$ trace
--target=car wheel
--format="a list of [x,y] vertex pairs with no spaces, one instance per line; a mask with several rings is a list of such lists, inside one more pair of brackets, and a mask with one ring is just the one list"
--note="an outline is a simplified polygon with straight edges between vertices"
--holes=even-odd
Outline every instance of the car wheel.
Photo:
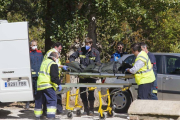
[[[126,113],[132,101],[131,98],[131,94],[127,91],[123,91],[125,92],[118,92],[114,94],[113,94],[109,97],[111,97],[111,105],[114,106],[115,106],[115,112],[120,113]],[[120,89],[114,89],[109,93],[113,93],[119,90]]]

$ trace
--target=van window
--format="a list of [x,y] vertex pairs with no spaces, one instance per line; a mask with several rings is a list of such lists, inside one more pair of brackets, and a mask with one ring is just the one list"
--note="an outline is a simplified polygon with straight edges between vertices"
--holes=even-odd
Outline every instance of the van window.
[[166,73],[169,74],[180,74],[180,57],[172,56],[166,56]]
[[162,65],[161,67],[162,64],[161,59],[161,55],[155,55],[156,60],[157,72],[159,74],[163,73],[162,72]]
[[129,63],[130,64],[134,63],[135,57],[134,55],[127,57],[124,61],[125,63]]

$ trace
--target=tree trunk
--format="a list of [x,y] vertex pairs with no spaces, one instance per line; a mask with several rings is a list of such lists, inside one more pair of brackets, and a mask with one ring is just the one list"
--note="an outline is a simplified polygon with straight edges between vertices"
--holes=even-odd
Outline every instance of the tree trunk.
[[52,19],[51,9],[52,5],[51,4],[51,0],[47,0],[47,9],[45,19],[46,17],[45,22],[45,52],[46,52],[50,49],[51,49],[52,44],[53,44],[50,37],[51,33],[51,28],[50,30],[51,26],[51,17]]
[[96,43],[97,43],[97,39],[96,28],[96,14],[91,14],[89,18],[90,24],[89,22],[88,29],[88,35],[87,36],[93,39],[93,47],[96,48],[97,48]]

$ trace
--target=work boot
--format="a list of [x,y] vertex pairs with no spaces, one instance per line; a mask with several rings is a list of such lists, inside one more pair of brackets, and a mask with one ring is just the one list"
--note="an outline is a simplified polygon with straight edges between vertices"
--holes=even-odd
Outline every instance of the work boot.
[[88,115],[89,114],[89,110],[88,101],[83,101],[84,110],[83,115]]
[[89,115],[92,116],[94,115],[94,101],[89,101],[90,104]]

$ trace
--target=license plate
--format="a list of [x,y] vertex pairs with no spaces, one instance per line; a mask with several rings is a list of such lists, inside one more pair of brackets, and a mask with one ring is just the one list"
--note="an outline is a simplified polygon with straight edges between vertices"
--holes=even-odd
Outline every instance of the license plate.
[[5,87],[20,87],[27,86],[27,82],[25,81],[11,81],[9,82],[5,82]]

